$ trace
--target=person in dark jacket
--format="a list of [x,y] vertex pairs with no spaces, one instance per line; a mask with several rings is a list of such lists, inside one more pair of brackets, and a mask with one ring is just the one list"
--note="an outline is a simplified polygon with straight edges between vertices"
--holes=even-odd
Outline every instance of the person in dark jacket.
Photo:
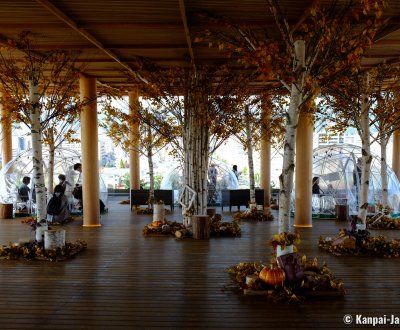
[[18,193],[19,197],[22,202],[27,202],[29,199],[30,192],[31,190],[29,186],[27,185],[29,185],[31,181],[30,177],[25,176],[22,180],[22,184],[18,189]]

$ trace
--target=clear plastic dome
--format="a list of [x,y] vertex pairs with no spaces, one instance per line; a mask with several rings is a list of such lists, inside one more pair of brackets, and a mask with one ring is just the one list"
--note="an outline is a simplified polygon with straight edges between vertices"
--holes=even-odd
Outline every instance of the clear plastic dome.
[[[313,213],[326,214],[335,214],[335,205],[348,204],[350,213],[356,213],[358,209],[358,198],[357,193],[359,185],[355,181],[357,175],[355,170],[357,161],[361,156],[361,147],[347,144],[339,144],[316,148],[313,153],[313,180],[319,178],[320,195],[313,195]],[[378,202],[382,202],[382,191],[380,169],[380,157],[372,154],[373,158],[371,165],[371,174],[369,188],[369,198],[368,202],[373,205]],[[394,209],[393,213],[398,213],[400,192],[400,185],[398,180],[392,169],[388,167],[388,183],[389,205]]]
[[[221,190],[226,189],[238,189],[239,187],[238,179],[237,178],[230,167],[225,163],[221,161],[216,159],[212,159],[209,166],[208,179],[208,204],[221,203]],[[180,191],[183,187],[182,169],[179,165],[170,172],[165,175],[161,183],[161,189],[169,189],[176,190]]]
[[[17,201],[18,189],[22,183],[22,179],[26,176],[31,178],[31,182],[30,186],[33,187],[33,177],[32,154],[32,150],[28,149],[19,154],[3,167],[0,173],[0,203],[11,203],[16,205]],[[66,179],[71,185],[67,186],[66,193],[67,196],[71,196],[74,185],[77,181],[80,174],[72,169],[75,163],[81,163],[81,157],[79,153],[73,150],[61,148],[57,148],[55,151],[54,168],[54,176],[53,181],[55,186],[59,182],[58,175],[63,173],[66,177]],[[99,179],[100,187],[100,198],[107,207],[108,203],[108,195],[107,188],[103,180],[100,175]],[[43,155],[45,182],[46,188],[48,185],[48,177],[46,174],[48,170],[49,157],[49,153],[48,149],[43,149]]]

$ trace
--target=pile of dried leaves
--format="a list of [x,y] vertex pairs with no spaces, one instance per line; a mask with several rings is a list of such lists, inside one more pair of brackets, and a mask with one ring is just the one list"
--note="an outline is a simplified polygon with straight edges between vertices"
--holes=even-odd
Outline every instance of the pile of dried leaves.
[[143,229],[143,236],[156,235],[156,236],[161,235],[174,236],[176,231],[180,230],[185,229],[185,227],[182,223],[167,221],[165,221],[164,225],[155,227],[151,223],[146,225]]
[[264,213],[264,211],[260,210],[251,209],[244,212],[237,212],[233,217],[236,221],[243,220],[249,220],[268,221],[273,221],[274,219],[273,215],[272,214],[269,210]]
[[241,229],[239,225],[236,221],[228,222],[222,222],[222,217],[220,214],[216,214],[211,218],[210,229],[210,236],[213,237],[236,237],[241,235]]
[[[236,237],[241,235],[241,229],[239,225],[236,221],[230,222],[222,222],[222,218],[220,214],[215,214],[210,220],[210,237]],[[160,235],[175,236],[176,231],[188,229],[181,223],[165,221],[162,225],[158,226],[154,226],[154,223],[147,224],[143,229],[143,235],[146,236],[153,235],[158,236]]]
[[[343,296],[345,291],[343,282],[333,277],[331,270],[324,263],[321,267],[315,257],[312,261],[307,261],[306,255],[299,258],[305,275],[303,281],[299,284],[289,284],[285,281],[282,286],[271,287],[258,278],[260,272],[264,267],[261,263],[257,262],[250,263],[248,262],[242,262],[235,266],[229,267],[227,270],[235,284],[244,292],[251,290],[257,292],[264,293],[275,302],[299,302],[303,300],[308,296]],[[256,275],[257,279],[249,286],[246,282],[246,276]]]
[[[136,213],[139,215],[144,215],[153,214],[153,208],[149,207],[136,207],[135,210],[136,208]],[[165,213],[169,213],[170,211],[167,209],[165,209]]]
[[74,243],[66,242],[64,247],[58,247],[54,249],[44,249],[43,243],[34,241],[35,242],[19,243],[9,243],[9,245],[4,245],[0,246],[0,259],[10,260],[23,259],[32,260],[55,261],[63,261],[71,258],[77,254],[81,252],[87,248],[87,243],[79,240]]
[[333,239],[329,237],[319,237],[318,244],[320,248],[330,252],[333,254],[338,256],[343,255],[364,255],[368,256],[391,257],[400,257],[400,241],[396,239],[389,240],[385,237],[380,235],[378,236],[368,236],[361,239],[354,238],[351,236],[347,236],[346,239],[355,239],[355,245],[335,244],[336,240],[343,238],[343,234],[340,234],[338,238]]
[[373,229],[400,229],[400,223],[399,219],[393,218],[392,219],[389,215],[383,214],[377,214],[370,218],[367,218],[367,222],[368,228]]

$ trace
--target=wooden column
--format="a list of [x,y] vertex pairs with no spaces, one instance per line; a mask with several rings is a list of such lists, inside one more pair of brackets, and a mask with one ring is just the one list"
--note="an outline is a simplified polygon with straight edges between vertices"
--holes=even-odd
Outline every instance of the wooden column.
[[312,227],[312,184],[313,142],[313,126],[311,120],[304,114],[300,114],[298,124],[296,140],[295,176],[295,210],[294,227]]
[[270,97],[264,95],[262,98],[262,109],[261,116],[262,120],[261,135],[260,158],[260,188],[264,190],[264,205],[267,209],[270,207],[271,191],[271,145],[269,131],[269,126],[270,128],[272,102]]
[[83,226],[88,227],[96,227],[101,226],[100,221],[99,192],[99,173],[98,150],[98,131],[97,108],[97,101],[96,78],[82,75],[80,77],[80,94],[81,100],[85,100],[88,102],[84,107],[80,117],[81,121],[81,137],[82,159],[83,196]]
[[139,114],[139,95],[137,91],[132,91],[128,93],[129,97],[130,114],[134,118],[138,118],[130,123],[131,128],[130,131],[130,136],[131,146],[129,154],[130,172],[130,189],[140,189],[140,156],[139,152],[140,144],[139,119],[138,112]]
[[396,130],[393,134],[393,142],[392,161],[392,168],[398,179],[400,180],[400,130]]
[[[0,102],[1,124],[1,134],[2,156],[2,166],[4,167],[12,158],[12,137],[11,122],[6,112],[6,110],[2,104]],[[0,97],[3,97],[3,95],[0,91]]]

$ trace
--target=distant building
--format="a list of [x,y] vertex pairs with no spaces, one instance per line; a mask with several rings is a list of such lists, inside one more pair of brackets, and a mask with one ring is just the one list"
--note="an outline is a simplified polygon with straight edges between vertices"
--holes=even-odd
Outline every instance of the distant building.
[[319,147],[336,144],[348,144],[361,145],[361,140],[358,134],[345,134],[347,135],[339,134],[332,134],[322,133],[323,132],[314,134],[314,147]]

